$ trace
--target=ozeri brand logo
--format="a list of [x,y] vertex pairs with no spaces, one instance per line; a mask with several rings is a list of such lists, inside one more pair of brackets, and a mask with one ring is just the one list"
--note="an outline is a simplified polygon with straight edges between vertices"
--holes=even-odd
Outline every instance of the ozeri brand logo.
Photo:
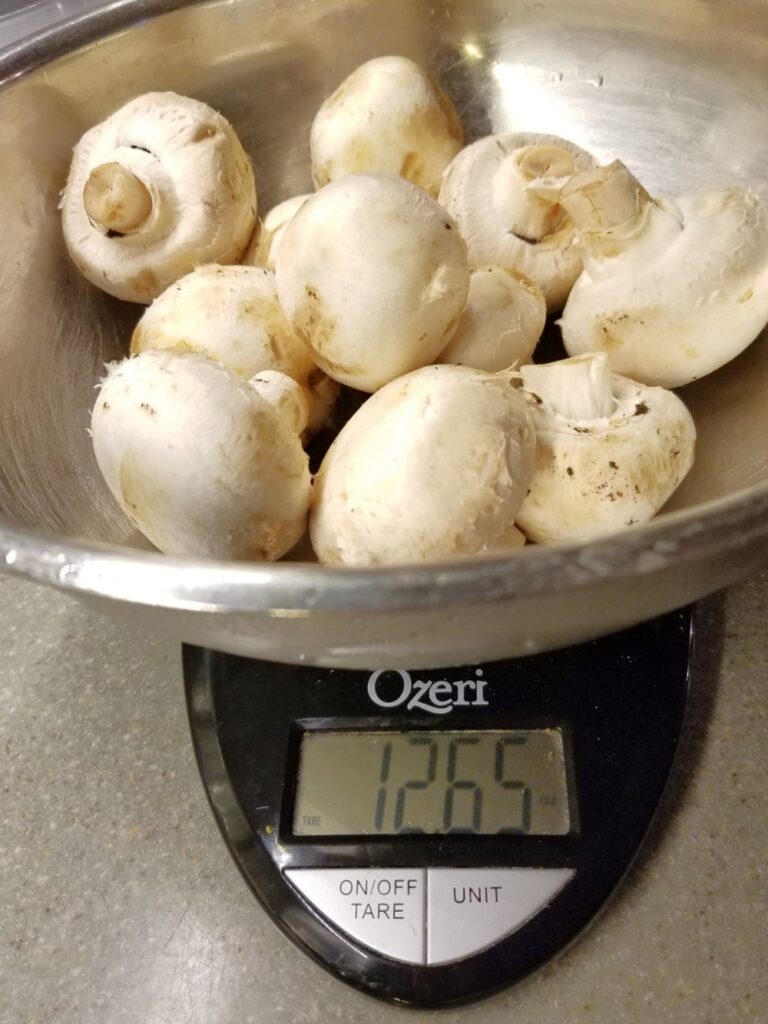
[[476,679],[469,679],[450,681],[446,679],[432,680],[413,679],[409,671],[379,669],[372,673],[368,682],[367,692],[371,701],[380,707],[390,709],[404,706],[408,710],[418,710],[436,714],[446,714],[458,707],[488,707],[488,701],[485,696],[487,681],[483,677],[483,669],[475,669]]

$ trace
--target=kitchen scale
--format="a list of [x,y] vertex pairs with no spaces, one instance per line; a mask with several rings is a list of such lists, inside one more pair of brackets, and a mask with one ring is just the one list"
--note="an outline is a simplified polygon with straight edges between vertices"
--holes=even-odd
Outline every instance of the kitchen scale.
[[350,671],[266,663],[192,647],[184,648],[184,670],[191,727],[198,763],[210,802],[231,854],[260,903],[295,944],[340,979],[372,995],[411,1006],[440,1007],[480,998],[524,977],[571,943],[606,902],[638,851],[665,786],[683,720],[692,646],[692,616],[689,608],[593,642],[552,653],[458,669]]

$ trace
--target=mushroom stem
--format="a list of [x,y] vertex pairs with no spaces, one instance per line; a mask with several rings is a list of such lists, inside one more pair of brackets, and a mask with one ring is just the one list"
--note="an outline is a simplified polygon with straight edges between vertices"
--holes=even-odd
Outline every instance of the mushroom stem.
[[573,155],[562,147],[550,145],[531,146],[522,153],[519,163],[520,170],[527,179],[531,181],[541,178],[560,178],[573,176],[575,169],[575,163]]
[[307,426],[309,415],[307,400],[301,387],[295,380],[282,372],[265,369],[252,378],[249,383],[290,425],[297,434],[301,434]]
[[551,412],[571,420],[596,420],[610,417],[615,407],[608,359],[605,353],[583,355],[549,364],[523,366],[520,371],[523,389],[535,395]]
[[560,192],[565,182],[569,180],[575,169],[575,161],[573,155],[565,149],[558,146],[546,144],[525,147],[512,154],[502,165],[494,180],[493,190],[495,203],[506,212],[509,229],[522,239],[532,243],[541,241],[555,231],[563,219],[562,210],[558,204]]
[[86,213],[93,224],[109,232],[125,234],[138,230],[147,220],[152,212],[153,206],[152,196],[142,181],[130,171],[116,161],[98,166],[91,171],[84,187],[83,200]]
[[633,237],[642,223],[645,210],[653,200],[643,186],[619,160],[610,165],[583,172],[571,178],[560,193],[560,203],[583,234],[603,236],[610,233],[612,239]]

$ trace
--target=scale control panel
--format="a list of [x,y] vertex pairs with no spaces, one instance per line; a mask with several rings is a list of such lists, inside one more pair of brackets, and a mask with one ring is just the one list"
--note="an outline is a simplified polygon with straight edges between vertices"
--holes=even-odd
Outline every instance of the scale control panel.
[[420,965],[445,964],[461,960],[487,949],[519,928],[555,897],[576,873],[572,868],[431,868],[387,869],[304,868],[285,871],[288,881],[331,923],[365,946],[393,960]]

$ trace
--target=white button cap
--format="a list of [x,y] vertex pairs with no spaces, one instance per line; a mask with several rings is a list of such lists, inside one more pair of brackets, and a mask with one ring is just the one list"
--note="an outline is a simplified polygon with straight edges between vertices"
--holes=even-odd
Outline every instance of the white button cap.
[[425,964],[425,895],[426,873],[424,869],[329,869],[290,869],[285,872],[287,878],[323,915],[360,943],[394,960],[417,964]]
[[575,874],[573,869],[454,869],[434,868],[428,870],[428,926],[427,963],[431,965],[446,963],[465,958],[487,948],[517,929],[547,905]]

